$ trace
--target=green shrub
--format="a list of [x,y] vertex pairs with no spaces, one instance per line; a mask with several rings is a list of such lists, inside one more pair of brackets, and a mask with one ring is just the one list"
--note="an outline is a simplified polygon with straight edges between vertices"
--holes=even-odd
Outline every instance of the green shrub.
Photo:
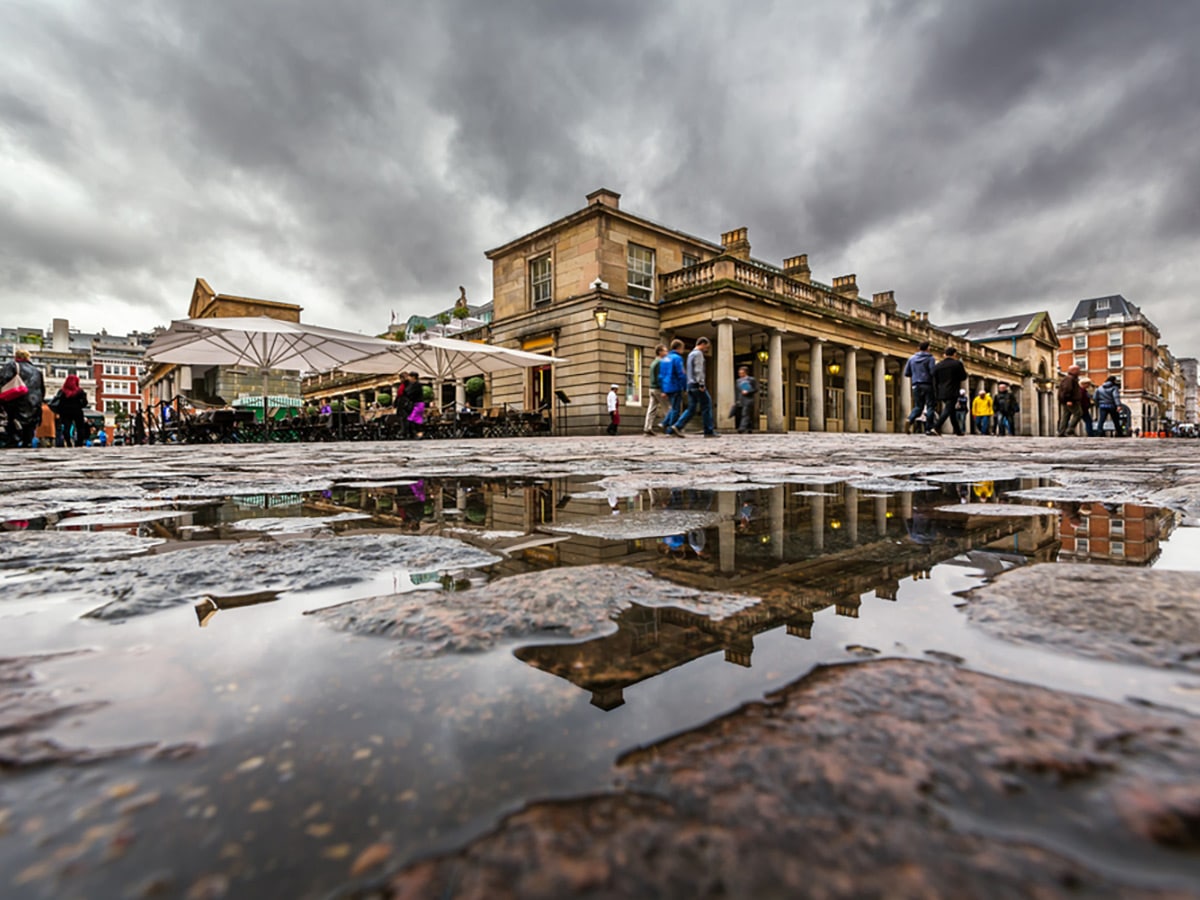
[[468,397],[478,397],[484,393],[486,383],[483,377],[475,376],[468,379],[465,384],[465,392]]
[[331,401],[330,407],[332,412],[338,412],[342,411],[342,401],[338,400]]
[[356,398],[351,398],[346,401],[346,408],[351,411],[356,411],[360,409],[360,401]]
[[428,385],[424,385],[422,389],[422,396],[425,403],[432,403],[434,396],[434,392],[432,386]]
[[390,406],[392,403],[392,396],[390,392],[380,392],[376,394],[376,402],[381,406]]

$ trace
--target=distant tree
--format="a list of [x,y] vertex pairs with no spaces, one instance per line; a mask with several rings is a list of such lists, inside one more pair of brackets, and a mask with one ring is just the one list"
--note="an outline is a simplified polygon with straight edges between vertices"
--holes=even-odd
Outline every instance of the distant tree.
[[455,319],[464,320],[470,316],[470,311],[467,306],[462,305],[454,307],[452,314]]
[[437,314],[437,319],[438,323],[444,326],[449,324],[451,320],[451,316],[449,312],[444,311]]
[[427,329],[426,325],[422,322],[417,322],[411,329],[412,333],[417,335],[426,333]]

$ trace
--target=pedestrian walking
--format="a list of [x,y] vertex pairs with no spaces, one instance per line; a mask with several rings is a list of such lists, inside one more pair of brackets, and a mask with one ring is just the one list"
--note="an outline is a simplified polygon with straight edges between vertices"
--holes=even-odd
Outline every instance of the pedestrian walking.
[[648,436],[654,436],[654,429],[658,417],[666,413],[667,409],[667,399],[662,387],[662,370],[668,353],[666,345],[658,344],[655,348],[655,359],[651,364],[650,377],[649,399],[643,425],[643,433]]
[[1015,415],[1021,409],[1016,395],[1006,382],[1000,382],[997,387],[997,393],[993,400],[997,436],[1015,436]]
[[83,446],[89,437],[89,429],[84,414],[84,410],[88,402],[86,391],[81,388],[78,376],[73,374],[65,379],[63,386],[50,401],[49,407],[56,417],[57,423],[55,442],[57,446]]
[[930,341],[921,341],[918,346],[918,351],[907,361],[903,374],[911,380],[912,409],[905,422],[905,433],[912,432],[914,423],[923,422],[927,431],[934,415],[933,372],[935,365],[934,357],[929,351]]
[[737,432],[745,434],[753,431],[753,422],[758,388],[756,379],[751,375],[749,367],[744,365],[739,367],[735,386],[737,397],[735,404],[736,415],[735,420]]
[[1060,412],[1057,433],[1058,437],[1065,437],[1069,432],[1073,434],[1082,418],[1082,390],[1079,380],[1080,367],[1072,364],[1060,380],[1057,389],[1056,394]]
[[682,430],[695,414],[700,413],[705,437],[717,437],[713,418],[711,397],[707,391],[705,354],[710,350],[710,342],[708,338],[700,337],[688,356],[685,367],[689,405],[682,415],[674,423],[668,433],[678,437],[683,437]]
[[994,410],[992,398],[985,388],[981,388],[972,402],[972,413],[977,433],[988,436],[992,416]]
[[683,356],[684,342],[678,338],[671,341],[669,351],[660,364],[659,373],[661,388],[667,400],[668,410],[661,424],[664,433],[671,434],[674,422],[681,416],[683,409],[683,400],[686,389],[686,379],[685,364]]
[[1086,436],[1091,437],[1095,436],[1095,428],[1092,414],[1093,402],[1092,394],[1093,382],[1087,378],[1081,378],[1079,382],[1081,390],[1081,416]]
[[956,424],[956,434],[961,435],[965,434],[967,425],[970,408],[970,400],[966,388],[961,388],[954,404],[954,420]]
[[619,386],[615,383],[610,386],[610,390],[607,396],[607,409],[609,420],[607,431],[608,435],[617,435],[620,422],[618,390]]
[[42,373],[32,362],[29,350],[19,346],[14,352],[14,359],[6,363],[0,370],[0,406],[6,414],[7,422],[3,444],[8,447],[33,447],[36,430],[42,419],[42,407],[45,391]]
[[1121,417],[1118,411],[1121,404],[1119,389],[1121,385],[1116,375],[1110,375],[1105,382],[1096,390],[1094,398],[1099,411],[1097,429],[1100,436],[1106,436],[1105,429],[1106,420],[1112,420],[1115,437],[1123,437],[1123,431]]
[[926,433],[940,436],[942,427],[949,417],[955,434],[961,436],[964,430],[958,419],[954,414],[962,383],[967,379],[967,373],[954,347],[946,347],[942,358],[934,367],[933,380],[935,400],[940,407],[940,412],[935,421],[927,422]]
[[403,389],[404,406],[401,411],[404,416],[403,434],[405,438],[412,439],[417,437],[421,434],[423,429],[425,405],[424,400],[424,388],[420,382],[419,372],[408,372]]

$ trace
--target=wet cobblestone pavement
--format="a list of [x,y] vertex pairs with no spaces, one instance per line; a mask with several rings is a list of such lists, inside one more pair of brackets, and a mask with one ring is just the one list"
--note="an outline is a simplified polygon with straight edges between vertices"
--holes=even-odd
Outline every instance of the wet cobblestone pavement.
[[1178,896],[1200,896],[1200,528],[1200,442],[801,435],[677,441],[645,437],[325,445],[157,447],[14,453],[0,491],[0,888],[11,897],[494,896]]

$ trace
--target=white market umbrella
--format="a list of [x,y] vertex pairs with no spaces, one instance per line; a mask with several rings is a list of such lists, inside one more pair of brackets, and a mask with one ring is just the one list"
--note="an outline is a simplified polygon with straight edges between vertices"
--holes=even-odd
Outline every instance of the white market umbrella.
[[349,362],[339,367],[345,372],[385,374],[414,371],[425,377],[452,382],[466,376],[519,368],[530,368],[567,361],[551,356],[444,337],[428,337],[402,342],[390,342],[384,351]]
[[153,341],[146,351],[147,357],[157,362],[187,365],[217,365],[254,367],[262,370],[264,398],[268,393],[268,370],[326,371],[381,352],[394,342],[344,331],[266,317],[215,317],[173,321],[169,329]]

